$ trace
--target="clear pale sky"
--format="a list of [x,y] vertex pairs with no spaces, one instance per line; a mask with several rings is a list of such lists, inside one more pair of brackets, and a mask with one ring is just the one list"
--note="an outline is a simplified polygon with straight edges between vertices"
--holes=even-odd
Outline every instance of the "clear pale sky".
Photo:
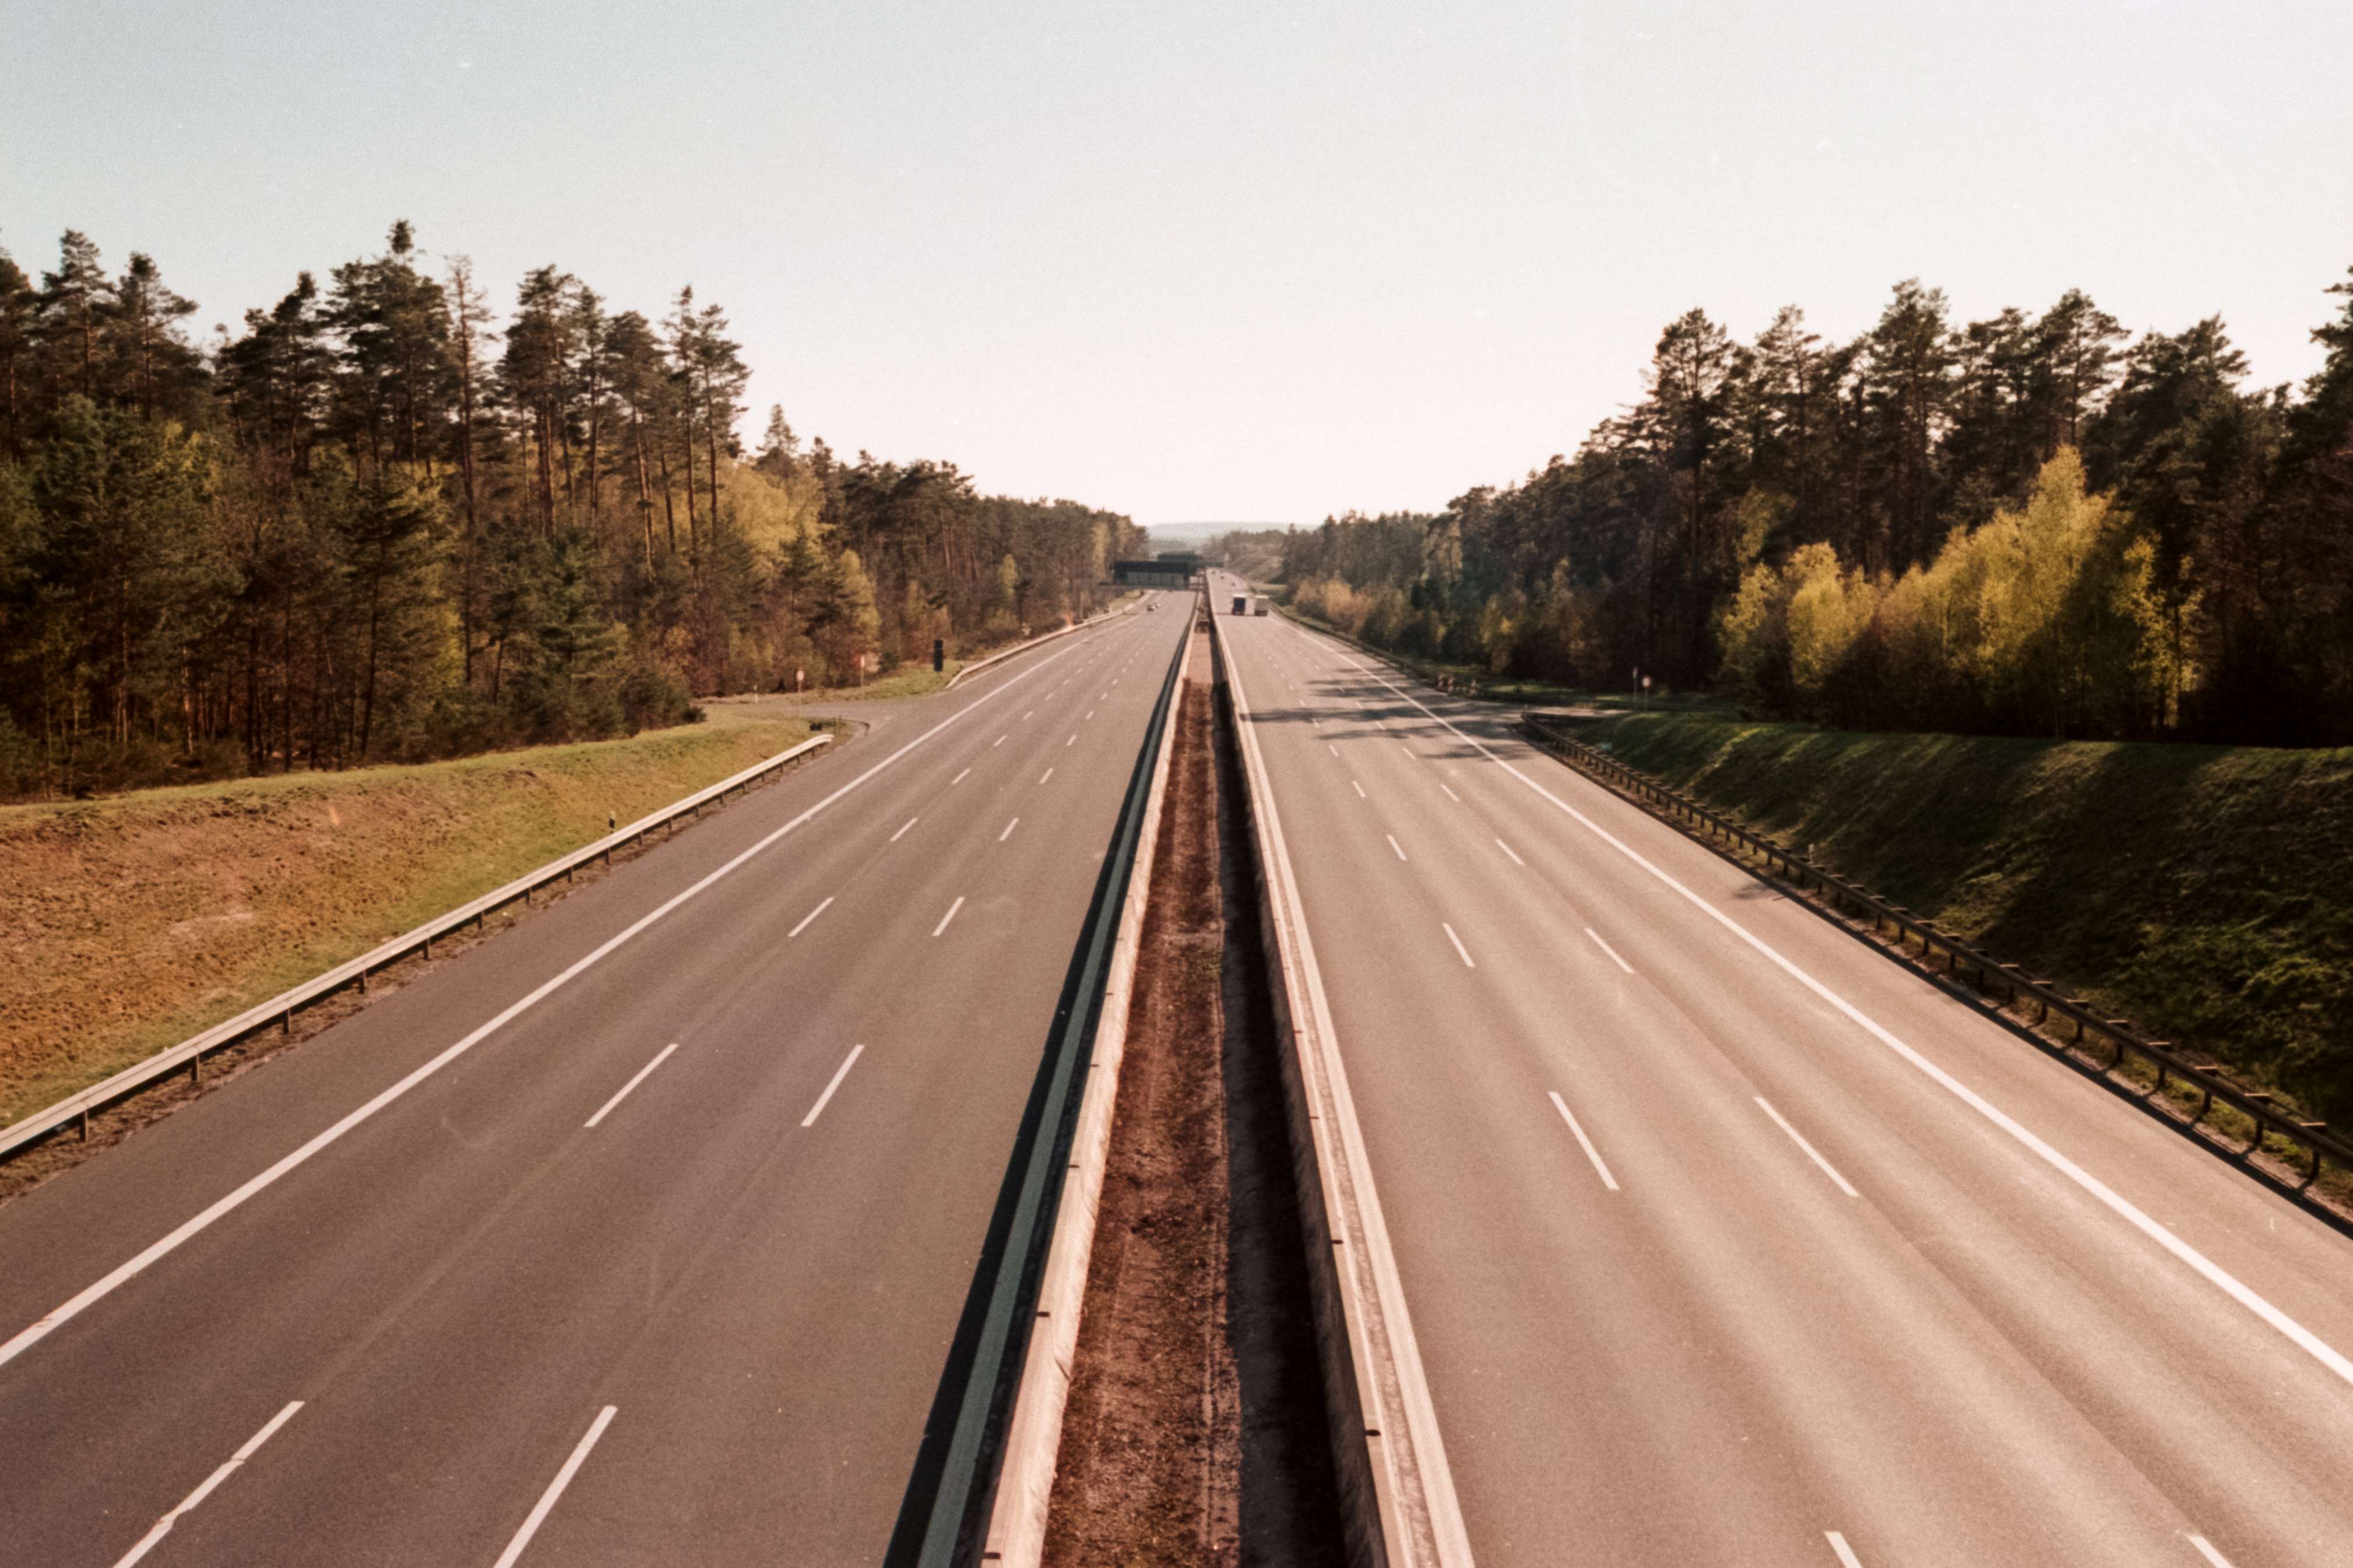
[[67,226],[91,233],[112,268],[147,249],[210,326],[282,295],[297,272],[376,252],[393,218],[412,218],[427,251],[467,253],[504,296],[527,266],[558,262],[621,307],[656,312],[683,281],[728,308],[755,370],[749,436],[772,401],[841,452],[953,459],[993,490],[1075,497],[1153,521],[1314,519],[1342,509],[1433,508],[1472,484],[1512,480],[1631,398],[1660,326],[1696,304],[1748,338],[1790,300],[1831,337],[1866,328],[1900,278],[1944,286],[1962,316],[2044,305],[2076,285],[2137,331],[2223,312],[2263,384],[2303,377],[2319,363],[2308,338],[2353,259],[2353,2],[2182,0],[1364,5],[448,4],[0,0],[0,244],[37,272]]

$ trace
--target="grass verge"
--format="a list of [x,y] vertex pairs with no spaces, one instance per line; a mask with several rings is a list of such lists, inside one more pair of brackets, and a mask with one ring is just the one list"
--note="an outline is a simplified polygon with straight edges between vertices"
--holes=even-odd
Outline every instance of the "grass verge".
[[622,740],[537,748],[425,764],[290,775],[137,792],[94,801],[0,807],[0,1126],[14,1121],[604,834],[610,820],[628,822],[800,742],[815,728],[806,722],[772,721],[654,731]]
[[1581,726],[1579,738],[1829,865],[1882,895],[2167,1038],[2209,1052],[2242,1081],[2272,1089],[2332,1122],[2353,1118],[2353,752],[1831,731],[1704,717],[1654,714],[1609,718]]

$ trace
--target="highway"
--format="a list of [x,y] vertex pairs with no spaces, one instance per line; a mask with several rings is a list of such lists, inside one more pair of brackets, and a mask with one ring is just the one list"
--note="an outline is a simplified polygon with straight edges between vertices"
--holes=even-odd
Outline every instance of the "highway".
[[0,1563],[10,1564],[600,1564],[881,1562],[892,1533],[1103,856],[1164,675],[1189,621],[1190,595],[1162,595],[1161,613],[1128,615],[1024,654],[939,695],[871,708],[870,733],[743,800],[0,1211]]
[[1344,645],[1282,620],[1226,615],[1238,583],[1212,585],[1246,738],[1263,765],[1346,1073],[1412,1330],[1460,1514],[1459,1563],[1914,1567],[2320,1568],[2353,1558],[2353,1242],[1987,1017],[1509,733],[1510,714],[1439,697]]

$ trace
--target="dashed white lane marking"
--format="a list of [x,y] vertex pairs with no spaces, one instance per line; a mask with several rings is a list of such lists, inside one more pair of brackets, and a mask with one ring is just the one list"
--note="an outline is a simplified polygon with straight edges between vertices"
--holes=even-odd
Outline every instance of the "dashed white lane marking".
[[1009,732],[1006,734],[1001,734],[992,744],[991,749],[1001,746],[1009,736]]
[[1078,737],[1075,731],[1066,741],[1066,748],[1073,744]]
[[1557,1091],[1549,1091],[1551,1100],[1569,1128],[1607,1188],[1613,1193],[1621,1189],[1591,1141]]
[[178,1505],[161,1518],[129,1552],[116,1562],[115,1568],[128,1568],[142,1560],[170,1531],[178,1519],[195,1508],[238,1468],[304,1405],[299,1400],[288,1404]]
[[796,937],[822,913],[835,899],[829,895],[812,910],[788,931],[788,940]]
[[1351,783],[1360,798],[1368,798],[1360,783],[1352,778]]
[[2229,1561],[2201,1535],[2192,1533],[2187,1537],[2189,1542],[2207,1561],[2214,1568],[2233,1568]]
[[1087,711],[1082,720],[1082,721],[1091,721],[1094,715],[1096,710],[1092,709]]
[[1859,1197],[1859,1193],[1779,1111],[1760,1096],[1755,1098],[1756,1101],[1822,1172],[1826,1174],[1850,1197]]
[[1017,816],[1009,821],[999,836],[999,843],[1008,840],[1018,824],[1019,819]]
[[1494,841],[1501,849],[1518,865],[1525,867],[1525,863],[1509,845],[1498,837]]
[[1476,969],[1476,964],[1452,927],[1448,922],[1441,922],[1442,928],[1466,967]]
[[910,818],[892,835],[888,842],[894,843],[913,826],[920,820],[919,816]]
[[1454,800],[1457,804],[1461,804],[1461,799],[1451,789],[1441,782],[1439,787],[1447,794],[1450,799]]
[[958,784],[973,770],[967,766],[951,780],[951,785]]
[[511,1568],[516,1563],[617,1411],[614,1405],[604,1406],[492,1568]]
[[1332,743],[1327,742],[1327,749],[1333,756],[1337,757],[1336,746]]
[[1407,856],[1393,835],[1385,835],[1390,846],[1399,860],[1403,862],[1408,859]]
[[863,1043],[855,1045],[829,1079],[824,1089],[800,1124],[803,1129],[811,1127],[827,1106],[863,1051]]
[[1860,1560],[1839,1531],[1825,1531],[1826,1538],[1836,1555],[1842,1568],[1862,1568]]
[[1482,742],[1461,731],[1406,692],[1392,687],[1443,727],[1662,883],[1722,928],[2007,1135],[2135,1230],[2289,1341],[2347,1384],[2353,1384],[2353,1360],[2194,1247],[2002,1109],[1925,1055],[1740,923]]
[[673,1041],[665,1046],[659,1052],[633,1076],[584,1124],[586,1128],[594,1128],[678,1047],[678,1042]]
[[1626,962],[1606,940],[1591,928],[1585,928],[1586,933],[1621,970],[1630,974],[1634,973],[1632,966]]
[[964,896],[958,896],[951,905],[931,935],[936,938],[942,934],[955,917],[965,900]]
[[1048,781],[1055,770],[1053,766],[1049,766],[1039,777],[1038,784],[1042,784]]

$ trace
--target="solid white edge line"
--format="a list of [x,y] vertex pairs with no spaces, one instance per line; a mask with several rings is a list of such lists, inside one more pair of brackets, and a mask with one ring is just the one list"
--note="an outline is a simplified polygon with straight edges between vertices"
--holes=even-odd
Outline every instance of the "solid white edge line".
[[998,837],[998,842],[1002,843],[1008,839],[1018,826],[1019,819],[1017,816],[1009,821],[1005,828]]
[[1384,835],[1400,862],[1407,862],[1408,857],[1393,835]]
[[1551,1100],[1570,1129],[1608,1190],[1617,1192],[1620,1186],[1593,1143],[1557,1091],[1548,1091]]
[[1962,1101],[2100,1204],[2349,1384],[2353,1384],[2353,1361],[2177,1236],[2037,1134],[1889,1030],[1630,846],[1526,774],[1480,740],[1462,731],[1394,683],[1377,676],[1454,734],[1680,896],[1910,1065]]
[[857,1043],[842,1061],[808,1112],[799,1125],[805,1129],[813,1125],[863,1051],[863,1043]]
[[[787,933],[787,941],[796,938],[830,905],[835,896],[829,895],[799,921]],[[908,826],[912,826],[913,818]]]
[[[1343,1193],[1351,1200],[1370,1291],[1369,1303],[1403,1409],[1396,1411],[1412,1475],[1419,1480],[1424,1522],[1431,1536],[1431,1560],[1444,1568],[1470,1568],[1473,1556],[1370,1163],[1330,1008],[1287,849],[1282,821],[1236,660],[1228,658],[1226,668],[1244,754],[1246,779],[1252,779],[1252,816],[1263,848],[1269,900],[1280,933],[1288,931],[1310,1017],[1292,1022],[1293,1035],[1323,1045],[1300,1049],[1303,1073],[1314,1068],[1317,1082],[1305,1086],[1311,1100],[1321,1096],[1333,1114],[1322,1126],[1342,1172],[1325,1173],[1326,1193]],[[1372,1404],[1366,1412],[1382,1430],[1385,1462],[1389,1464],[1394,1430],[1383,1409],[1379,1384],[1363,1390]],[[1342,1270],[1343,1289],[1366,1277]],[[1368,1359],[1375,1352],[1357,1345],[1352,1352]],[[1392,1568],[1420,1568],[1418,1552],[1414,1563],[1395,1563]],[[1398,1471],[1388,1471],[1392,1489]]]
[[130,1568],[142,1560],[170,1532],[178,1519],[195,1509],[248,1459],[296,1413],[303,1406],[304,1401],[297,1400],[290,1402],[175,1507],[163,1516],[126,1554],[118,1560],[113,1568]]
[[1755,1096],[1755,1100],[1821,1171],[1826,1174],[1850,1197],[1859,1197],[1859,1193],[1778,1110],[1761,1096]]
[[585,1128],[593,1129],[664,1060],[679,1047],[679,1042],[671,1041],[633,1076],[584,1124]]
[[965,897],[960,895],[955,899],[931,934],[935,938],[941,935],[952,921],[965,900]]
[[617,1406],[604,1406],[494,1564],[492,1568],[512,1568],[616,1414]]
[[0,1366],[5,1366],[43,1338],[263,1191],[570,981],[824,811],[938,733],[1068,654],[1068,648],[1049,656],[978,697],[642,916],[385,1089],[0,1345]]
[[1475,969],[1477,966],[1460,938],[1450,923],[1441,921],[1441,925],[1459,955],[1467,967]]
[[920,816],[911,816],[891,837],[888,842],[894,843],[920,821]]
[[2187,1538],[2190,1543],[2207,1561],[2214,1568],[2233,1568],[2232,1564],[2201,1534],[2190,1533]]
[[1497,837],[1494,841],[1499,847],[1518,865],[1525,867],[1526,863],[1507,843]]
[[1584,928],[1586,933],[1621,970],[1630,974],[1634,973],[1633,968],[1617,952],[1615,949],[1592,928]]
[[1860,1559],[1848,1544],[1841,1532],[1835,1531],[1827,1531],[1824,1535],[1836,1555],[1842,1568],[1862,1568]]

